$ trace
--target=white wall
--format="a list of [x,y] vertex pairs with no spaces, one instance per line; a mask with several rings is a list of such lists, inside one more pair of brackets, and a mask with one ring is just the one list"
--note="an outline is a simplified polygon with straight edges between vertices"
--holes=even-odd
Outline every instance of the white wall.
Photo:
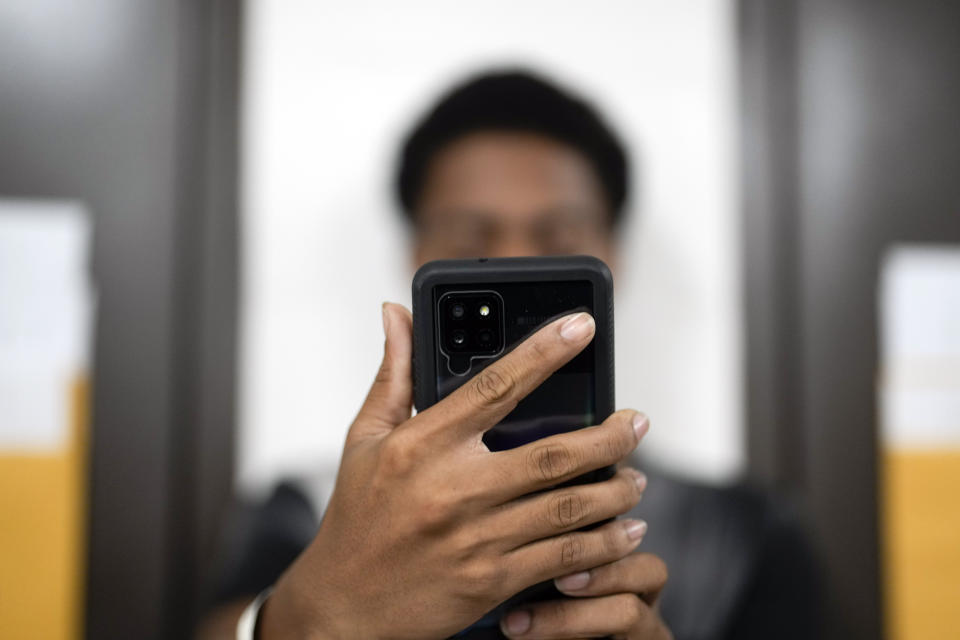
[[559,3],[555,1],[417,2],[318,2],[314,0],[250,0],[246,15],[243,184],[244,266],[238,485],[247,490],[259,488],[282,473],[335,468],[344,435],[375,371],[381,348],[379,303],[386,298],[409,303],[410,266],[405,253],[405,235],[386,188],[397,141],[414,116],[461,74],[493,64],[520,62],[552,74],[597,100],[633,148],[639,193],[633,207],[639,218],[624,231],[624,262],[617,276],[618,404],[640,408],[651,414],[653,429],[644,445],[649,453],[681,472],[719,480],[743,466],[740,283],[736,205],[733,5],[729,0],[683,0]]

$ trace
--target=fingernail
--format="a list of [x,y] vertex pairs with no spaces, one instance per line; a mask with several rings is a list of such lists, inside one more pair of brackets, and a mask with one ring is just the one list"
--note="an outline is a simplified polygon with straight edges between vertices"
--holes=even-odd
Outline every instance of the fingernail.
[[386,335],[388,334],[389,320],[389,314],[387,308],[387,302],[383,302],[381,306],[382,316],[382,321],[384,333]]
[[565,340],[573,342],[578,342],[586,338],[593,333],[594,321],[591,315],[583,312],[574,315],[565,321],[560,330],[560,334]]
[[636,413],[632,420],[632,425],[635,432],[637,441],[639,442],[647,432],[649,428],[649,421],[646,415],[642,413]]
[[563,591],[576,591],[584,588],[589,584],[590,578],[589,570],[557,578],[555,581],[557,588]]
[[532,619],[529,612],[520,610],[509,613],[503,620],[504,631],[508,634],[513,635],[522,634],[528,631],[531,627]]
[[629,521],[626,527],[626,532],[629,539],[633,541],[638,541],[643,537],[647,530],[647,522],[640,520],[636,520],[634,521]]
[[638,488],[641,492],[644,491],[647,485],[647,478],[644,473],[639,471],[635,471],[635,482]]

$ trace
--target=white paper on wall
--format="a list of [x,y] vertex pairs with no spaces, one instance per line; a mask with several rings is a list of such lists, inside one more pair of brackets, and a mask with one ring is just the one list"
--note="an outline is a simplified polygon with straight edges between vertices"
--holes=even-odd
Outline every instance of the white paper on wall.
[[902,449],[928,449],[960,445],[960,246],[900,246],[890,252],[883,266],[881,297],[881,419],[883,439],[886,445]]
[[91,225],[87,210],[79,202],[0,198],[0,453],[21,452],[37,453],[58,451],[66,444],[70,415],[71,386],[88,368],[93,298],[88,265]]

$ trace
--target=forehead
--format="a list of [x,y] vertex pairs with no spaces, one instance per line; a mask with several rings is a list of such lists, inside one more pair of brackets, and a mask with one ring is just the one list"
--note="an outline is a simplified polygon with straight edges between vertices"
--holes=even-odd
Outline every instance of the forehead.
[[593,169],[585,158],[571,147],[538,134],[513,132],[478,132],[459,138],[439,151],[429,166],[417,210],[417,217],[431,217],[459,211],[471,211],[502,215],[523,216],[558,208],[606,211],[603,194]]

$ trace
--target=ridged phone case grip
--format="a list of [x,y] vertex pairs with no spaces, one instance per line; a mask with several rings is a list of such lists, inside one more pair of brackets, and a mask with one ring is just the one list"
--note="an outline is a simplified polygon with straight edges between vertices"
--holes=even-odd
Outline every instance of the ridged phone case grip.
[[615,410],[616,403],[615,398],[615,358],[614,347],[615,343],[614,326],[614,317],[615,313],[614,304],[614,298],[611,291],[611,295],[608,295],[607,316],[606,329],[608,338],[607,345],[608,381],[610,395],[611,411]]
[[[412,370],[414,385],[414,404],[419,412],[426,406],[426,400],[423,396],[425,390],[425,386],[423,378],[424,372],[424,367],[419,363],[419,359],[415,356],[412,362]],[[426,347],[425,340],[422,331],[414,331],[413,338],[413,354],[424,354]],[[412,301],[412,314],[415,319],[423,312],[423,307],[415,290]]]

